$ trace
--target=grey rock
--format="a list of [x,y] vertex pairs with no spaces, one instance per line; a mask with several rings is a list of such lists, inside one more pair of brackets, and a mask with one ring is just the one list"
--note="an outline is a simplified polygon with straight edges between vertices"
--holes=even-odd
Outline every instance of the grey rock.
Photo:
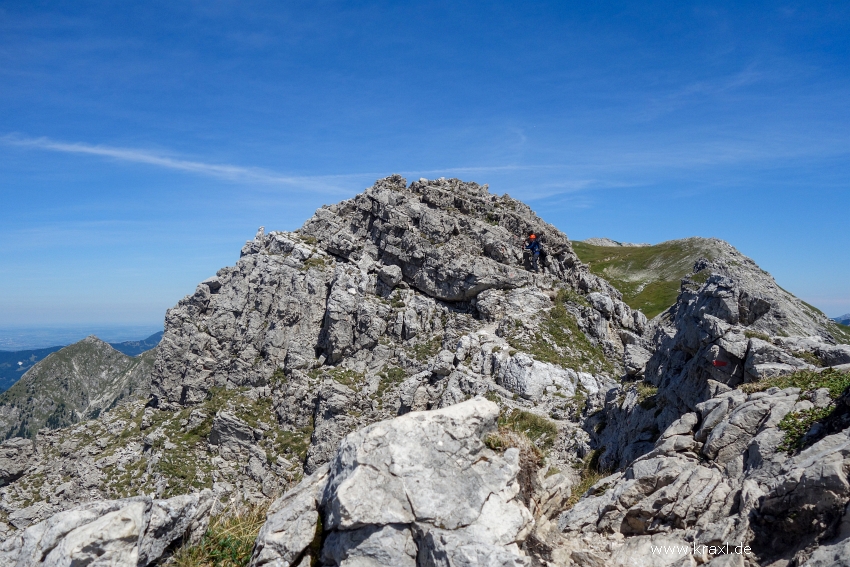
[[[777,286],[773,279],[750,260],[725,243],[716,241],[718,260],[699,260],[694,267],[694,273],[705,276],[702,285],[689,278],[685,278],[676,304],[654,321],[654,335],[651,346],[628,340],[623,352],[626,372],[640,377],[642,358],[633,359],[633,351],[643,355],[639,348],[652,353],[643,370],[644,380],[659,388],[651,403],[633,404],[627,395],[623,404],[606,404],[606,421],[609,425],[596,442],[607,449],[600,459],[600,464],[607,468],[623,467],[640,455],[652,450],[659,431],[663,431],[682,414],[695,411],[700,404],[738,387],[744,383],[779,376],[814,367],[796,354],[808,351],[837,363],[846,346],[827,347],[835,342],[829,321]],[[708,430],[731,408],[726,407],[708,418],[694,439],[700,443],[706,440]],[[732,452],[737,453],[741,447],[736,445]]]
[[392,420],[376,423],[346,436],[328,468],[323,468],[273,505],[255,548],[252,565],[291,565],[312,542],[320,513],[326,533],[321,560],[330,565],[463,565],[467,564],[524,565],[528,564],[519,549],[533,524],[531,514],[518,498],[519,451],[510,448],[501,456],[487,448],[482,439],[495,429],[499,407],[481,397],[434,411],[410,413]]
[[803,563],[801,567],[850,567],[850,540],[845,539],[840,542],[828,545],[824,545],[814,550],[810,557]]
[[[491,496],[510,491],[518,470],[518,453],[507,453],[504,460],[493,457],[479,458],[489,454],[481,439],[494,429],[499,407],[490,402],[476,399],[437,411],[411,413],[391,421],[372,425],[349,436],[342,444],[333,463],[325,498],[328,506],[327,528],[332,529],[351,529],[362,525],[425,522],[451,529],[472,524],[482,513],[482,508]],[[521,504],[515,503],[517,517],[522,518],[524,509]],[[421,477],[426,470],[439,471],[438,475]],[[422,463],[429,463],[423,471]]]
[[328,476],[328,467],[324,466],[305,479],[294,489],[273,503],[268,512],[267,519],[260,531],[254,548],[251,565],[264,565],[271,564],[276,566],[287,567],[300,557],[316,536],[319,519],[319,500],[324,491]]
[[372,525],[353,530],[331,532],[325,541],[322,550],[322,560],[325,565],[337,567],[353,567],[361,565],[372,567],[416,567],[418,551],[411,529],[408,525],[394,525],[376,526]]
[[382,266],[378,274],[382,282],[391,288],[395,287],[402,281],[403,277],[402,271],[400,267],[396,265],[388,265],[386,266]]
[[33,443],[31,440],[22,438],[14,438],[4,441],[0,446],[0,487],[15,480],[21,476],[27,468],[34,451]]
[[605,318],[610,319],[614,313],[614,303],[610,296],[597,292],[592,292],[586,296],[593,308],[600,312]]
[[0,564],[21,567],[33,565],[63,566],[80,565],[147,565],[159,559],[164,551],[175,541],[185,536],[188,541],[197,541],[206,529],[207,516],[212,504],[212,494],[209,490],[195,494],[178,496],[168,500],[156,500],[146,497],[94,502],[59,513],[44,521],[27,528],[23,533],[5,541],[0,546]]
[[630,344],[626,344],[624,351],[624,366],[627,374],[634,376],[641,376],[644,374],[646,365],[652,355],[650,352],[638,345]]
[[783,464],[781,474],[773,483],[773,487],[764,497],[754,527],[757,536],[753,547],[757,549],[768,549],[774,553],[815,541],[830,531],[843,515],[850,496],[850,488],[845,471],[850,461],[850,442],[846,431],[824,438]]
[[340,442],[346,434],[356,427],[356,423],[347,414],[353,405],[355,394],[350,388],[331,380],[326,380],[320,385],[314,417],[314,429],[304,468],[306,473],[311,474],[324,464],[332,459]]
[[454,371],[454,365],[455,353],[447,350],[442,350],[437,355],[429,367],[429,371],[434,374],[441,376],[447,376]]
[[214,418],[209,439],[210,444],[219,446],[223,450],[237,452],[243,447],[252,445],[254,440],[254,433],[249,425],[231,413],[227,412],[219,412]]
[[745,371],[755,380],[789,374],[802,369],[812,369],[811,365],[793,356],[765,341],[755,338],[750,340],[748,351],[745,362]]
[[[612,326],[589,324],[612,353],[623,351],[617,331],[622,325],[632,330],[642,318],[622,303],[619,292],[586,269],[576,258],[565,235],[540,220],[524,205],[507,197],[490,196],[485,187],[453,180],[418,181],[408,187],[402,177],[392,175],[351,200],[320,209],[299,231],[293,233],[260,231],[244,248],[236,266],[222,269],[167,313],[165,331],[153,375],[153,394],[165,404],[197,404],[213,386],[262,386],[278,370],[309,370],[318,358],[331,365],[377,347],[382,336],[407,341],[424,333],[432,335],[439,320],[427,312],[438,310],[434,300],[473,301],[484,316],[497,316],[499,309],[487,292],[508,293],[502,306],[518,317],[524,312],[536,314],[544,304],[551,304],[545,294],[529,289],[534,280],[524,263],[517,241],[530,226],[544,235],[547,253],[544,270],[546,279],[582,292],[593,291],[610,299]],[[396,286],[396,294],[403,289],[407,281],[416,292],[405,296],[406,309],[398,316],[383,299],[386,289]],[[526,305],[517,311],[517,301]]]

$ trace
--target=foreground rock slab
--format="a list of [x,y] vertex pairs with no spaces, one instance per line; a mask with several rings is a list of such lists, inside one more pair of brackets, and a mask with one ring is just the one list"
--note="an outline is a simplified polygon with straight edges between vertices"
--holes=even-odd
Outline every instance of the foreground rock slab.
[[502,454],[489,450],[482,439],[496,430],[499,406],[480,397],[439,410],[413,413],[372,425],[347,436],[329,463],[273,504],[256,544],[251,565],[291,566],[317,559],[324,566],[347,566],[362,565],[396,567],[467,565],[518,566],[530,564],[519,547],[534,524],[530,513],[518,497],[519,450],[509,449]]
[[25,567],[37,565],[64,567],[83,565],[92,566],[144,566],[156,562],[171,545],[181,539],[196,540],[205,530],[213,500],[211,491],[206,490],[200,493],[179,496],[165,500],[156,500],[149,497],[139,497],[117,500],[92,502],[57,514],[28,528],[20,534],[6,539],[0,545],[0,567]]

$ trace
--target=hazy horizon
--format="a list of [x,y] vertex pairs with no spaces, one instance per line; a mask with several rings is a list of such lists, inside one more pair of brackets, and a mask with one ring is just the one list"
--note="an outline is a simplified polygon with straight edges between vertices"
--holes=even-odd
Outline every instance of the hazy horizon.
[[72,326],[0,327],[0,351],[12,351],[33,350],[68,345],[79,341],[90,335],[94,335],[105,342],[114,343],[142,340],[147,338],[154,334],[163,330],[162,325],[125,325],[81,324]]

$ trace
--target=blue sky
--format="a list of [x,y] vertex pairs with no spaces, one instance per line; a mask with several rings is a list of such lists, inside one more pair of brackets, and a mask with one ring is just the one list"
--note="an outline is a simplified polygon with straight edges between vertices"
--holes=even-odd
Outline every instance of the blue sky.
[[319,206],[353,196],[378,178],[396,172],[412,178],[450,176],[489,184],[492,191],[520,198],[574,239],[603,236],[625,241],[657,242],[694,235],[725,238],[773,274],[781,285],[833,316],[850,310],[850,230],[850,5],[846,2],[421,2],[0,2],[0,326],[107,324],[160,325],[166,309],[219,268],[236,262],[240,247],[263,224],[268,230],[297,228]]

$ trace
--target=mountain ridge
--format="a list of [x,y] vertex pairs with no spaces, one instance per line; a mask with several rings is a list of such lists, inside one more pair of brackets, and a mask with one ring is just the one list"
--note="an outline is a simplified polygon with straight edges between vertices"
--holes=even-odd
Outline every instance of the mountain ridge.
[[[753,563],[804,562],[849,551],[830,540],[850,500],[847,411],[842,393],[849,382],[850,347],[836,343],[831,320],[778,287],[772,277],[731,247],[714,259],[698,257],[679,281],[674,303],[650,321],[623,300],[624,295],[579,258],[566,235],[508,196],[491,195],[486,186],[450,179],[413,181],[392,175],[353,198],[321,209],[296,232],[260,231],[243,246],[239,260],[201,283],[166,314],[164,335],[154,354],[150,398],[130,400],[92,419],[36,435],[35,443],[13,438],[0,445],[0,532],[8,534],[0,549],[0,561],[59,544],[42,536],[48,523],[76,519],[58,549],[122,550],[157,562],[191,522],[201,534],[210,517],[274,499],[259,535],[245,536],[251,565],[442,565],[467,561],[471,550],[492,565],[629,565],[654,561],[652,546],[739,541],[753,546]],[[123,540],[90,528],[119,512],[129,518],[140,505],[173,509],[180,529],[147,530]],[[536,274],[521,241],[529,229],[541,235],[546,253]],[[717,566],[730,558],[707,551],[699,562]],[[164,534],[152,546],[148,533]]]

